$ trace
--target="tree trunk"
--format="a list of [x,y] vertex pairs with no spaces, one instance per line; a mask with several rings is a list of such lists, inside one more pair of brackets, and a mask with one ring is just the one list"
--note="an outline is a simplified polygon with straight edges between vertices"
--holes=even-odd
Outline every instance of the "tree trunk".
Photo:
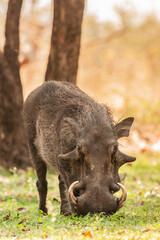
[[54,13],[52,33],[51,41],[51,45],[47,68],[46,74],[45,76],[45,80],[57,80],[61,81],[63,80],[71,82],[75,84],[77,75],[78,65],[78,61],[80,48],[81,28],[83,15],[84,5],[84,0],[54,0]]
[[7,168],[11,168],[15,166],[19,168],[23,168],[30,164],[28,156],[28,148],[25,137],[25,132],[24,130],[22,113],[23,109],[23,103],[22,88],[20,79],[18,55],[19,55],[19,21],[22,3],[22,0],[9,0],[8,7],[5,32],[6,40],[4,50],[4,54],[0,53],[0,164]]

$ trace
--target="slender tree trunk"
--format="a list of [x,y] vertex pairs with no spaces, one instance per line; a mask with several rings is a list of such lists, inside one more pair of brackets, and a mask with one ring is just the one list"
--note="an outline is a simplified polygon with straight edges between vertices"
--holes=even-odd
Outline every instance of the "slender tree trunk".
[[15,166],[19,168],[24,167],[30,164],[28,157],[28,149],[25,137],[25,132],[24,130],[22,113],[23,109],[23,103],[22,88],[20,79],[18,55],[19,55],[19,22],[22,3],[22,0],[9,0],[8,7],[6,22],[5,33],[6,40],[4,48],[4,54],[0,53],[0,164],[7,168],[11,168]]
[[78,61],[80,48],[81,28],[84,8],[84,4],[85,0],[54,0],[54,13],[52,33],[51,41],[51,45],[47,68],[46,74],[45,76],[45,80],[58,80],[62,81],[63,80],[71,82],[76,83],[77,72],[78,68]]

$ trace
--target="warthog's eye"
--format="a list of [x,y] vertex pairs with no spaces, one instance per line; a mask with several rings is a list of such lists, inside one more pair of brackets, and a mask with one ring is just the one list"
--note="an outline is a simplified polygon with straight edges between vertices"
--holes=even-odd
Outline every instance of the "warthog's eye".
[[77,155],[78,157],[76,159],[75,163],[78,164],[79,164],[84,157],[83,148],[83,146],[79,145],[76,146]]
[[78,152],[80,157],[84,156],[85,154],[85,147],[82,145],[78,144],[77,147]]
[[81,151],[82,146],[81,145],[77,145],[77,149],[80,153]]
[[118,149],[118,145],[115,145],[113,150],[113,154],[117,154],[116,153]]

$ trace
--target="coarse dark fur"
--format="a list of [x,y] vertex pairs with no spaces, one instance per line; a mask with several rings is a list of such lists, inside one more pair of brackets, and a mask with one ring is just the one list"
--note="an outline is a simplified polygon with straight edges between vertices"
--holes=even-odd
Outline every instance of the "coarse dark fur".
[[[56,170],[59,174],[59,185],[61,201],[61,212],[65,214],[73,212],[84,215],[90,212],[104,212],[107,214],[112,213],[117,211],[117,198],[112,194],[120,189],[117,184],[120,180],[118,173],[119,167],[126,162],[136,160],[134,159],[126,159],[119,151],[117,142],[118,138],[129,135],[129,131],[134,118],[128,118],[117,124],[114,124],[110,110],[105,106],[99,104],[83,92],[76,86],[67,82],[50,81],[45,83],[32,92],[27,99],[24,106],[24,122],[30,150],[35,168],[38,176],[37,185],[40,199],[39,208],[47,213],[46,204],[47,187],[46,174],[48,165]],[[68,196],[68,189],[71,184],[78,179],[79,183],[75,188],[74,193],[78,200],[76,208],[70,203]]]

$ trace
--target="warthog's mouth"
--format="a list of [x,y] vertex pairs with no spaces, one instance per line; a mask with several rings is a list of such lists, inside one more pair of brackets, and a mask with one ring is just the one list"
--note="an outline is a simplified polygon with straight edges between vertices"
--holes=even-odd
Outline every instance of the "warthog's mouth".
[[[121,191],[122,189],[122,194],[120,198],[117,198],[115,197],[117,204],[117,210],[118,210],[123,207],[127,198],[127,193],[125,188],[123,184],[119,183],[116,184],[120,187]],[[68,191],[69,195],[70,202],[73,204],[75,209],[77,208],[78,202],[78,196],[77,198],[74,194],[74,189],[77,185],[79,182],[80,181],[76,181],[74,182],[70,185],[70,186]]]

